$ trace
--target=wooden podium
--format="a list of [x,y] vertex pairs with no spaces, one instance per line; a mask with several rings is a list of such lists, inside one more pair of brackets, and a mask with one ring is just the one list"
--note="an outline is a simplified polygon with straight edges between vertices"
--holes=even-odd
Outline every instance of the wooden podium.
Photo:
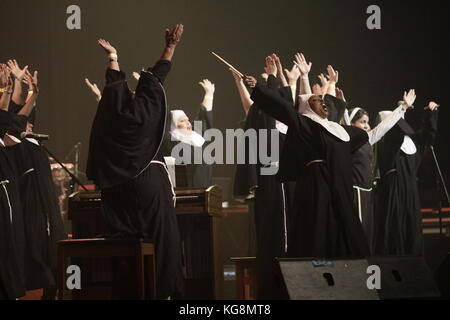
[[[182,244],[186,280],[185,293],[185,299],[195,300],[222,299],[224,282],[223,271],[221,221],[222,215],[222,189],[216,185],[206,189],[176,188],[176,211]],[[69,204],[68,217],[72,224],[72,239],[79,239],[94,238],[108,233],[103,220],[101,201],[101,194],[97,192],[76,192],[69,197]],[[87,285],[90,289],[83,292],[74,292],[73,299],[96,299],[96,296],[106,296],[112,277],[112,270],[108,265],[100,260],[83,263],[86,270],[85,274]]]

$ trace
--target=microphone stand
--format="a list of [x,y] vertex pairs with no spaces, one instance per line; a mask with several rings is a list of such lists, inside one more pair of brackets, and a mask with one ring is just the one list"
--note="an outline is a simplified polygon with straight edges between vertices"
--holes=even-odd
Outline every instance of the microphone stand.
[[89,190],[80,182],[78,178],[67,169],[62,162],[58,160],[58,158],[45,147],[41,141],[41,146],[44,150],[46,152],[62,167],[65,172],[69,174],[69,175],[72,179],[73,182],[71,186],[72,188],[72,192],[74,192],[75,183],[82,187],[86,192],[89,192]]
[[437,159],[435,151],[433,146],[430,146],[438,174],[437,183],[437,188],[439,199],[439,212],[438,210],[439,218],[439,222],[440,234],[442,237],[443,233],[443,228],[442,209],[442,198],[441,187],[444,190],[447,202],[450,207],[450,199],[448,191],[440,168],[439,163]]

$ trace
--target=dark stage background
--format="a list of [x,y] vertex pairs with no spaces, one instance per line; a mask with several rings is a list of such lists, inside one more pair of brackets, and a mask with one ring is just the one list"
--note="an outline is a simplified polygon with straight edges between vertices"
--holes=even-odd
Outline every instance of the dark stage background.
[[[97,105],[84,83],[85,76],[102,86],[106,60],[105,54],[95,43],[101,37],[109,40],[119,51],[121,68],[128,72],[130,87],[134,87],[136,83],[130,72],[152,65],[160,56],[164,43],[164,29],[178,23],[185,24],[185,35],[176,53],[173,69],[166,84],[170,106],[182,107],[193,117],[204,94],[197,82],[206,77],[216,84],[214,115],[218,129],[234,128],[244,115],[233,79],[227,70],[209,52],[213,50],[224,56],[243,72],[259,76],[262,71],[265,56],[274,52],[281,56],[287,69],[291,67],[294,52],[303,52],[313,63],[312,76],[324,71],[327,64],[332,64],[341,74],[339,87],[343,88],[352,106],[365,106],[374,117],[376,111],[393,108],[405,89],[415,88],[418,95],[416,109],[407,115],[414,122],[420,118],[421,111],[430,99],[442,104],[438,153],[443,166],[448,176],[450,155],[448,145],[450,127],[446,121],[450,116],[447,48],[449,25],[444,1],[428,1],[417,4],[409,1],[367,1],[363,0],[329,1],[312,1],[220,0],[173,1],[115,0],[41,0],[11,1],[1,0],[0,5],[0,62],[15,57],[22,66],[29,63],[31,70],[39,70],[41,94],[38,103],[38,120],[35,131],[52,135],[48,147],[62,159],[79,140],[83,145],[79,169],[84,170],[86,161],[90,127]],[[382,12],[382,30],[371,31],[366,28],[366,8],[372,4],[380,5]],[[81,30],[68,30],[66,26],[66,8],[74,3],[81,7]],[[233,177],[234,166],[217,165],[214,170],[215,177]]]

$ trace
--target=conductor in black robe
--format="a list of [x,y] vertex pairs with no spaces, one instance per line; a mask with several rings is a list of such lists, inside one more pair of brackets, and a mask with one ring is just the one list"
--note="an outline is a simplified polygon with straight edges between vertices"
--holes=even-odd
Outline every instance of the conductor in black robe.
[[174,29],[166,31],[166,46],[162,57],[153,67],[142,72],[134,97],[127,85],[124,72],[120,71],[116,51],[107,41],[99,40],[100,45],[108,52],[110,61],[106,76],[106,83],[92,127],[87,168],[87,175],[102,189],[102,202],[106,221],[112,233],[120,237],[142,238],[154,242],[156,252],[156,286],[158,299],[166,299],[182,292],[183,283],[181,246],[177,222],[174,210],[174,194],[169,175],[160,148],[166,130],[167,116],[167,105],[163,83],[171,67],[171,62],[176,46],[180,40],[183,32],[183,25],[177,25]]
[[[361,225],[353,206],[352,179],[351,167],[347,164],[351,162],[351,154],[368,141],[367,133],[358,128],[343,126],[327,120],[328,109],[320,96],[310,95],[303,97],[300,103],[300,114],[274,90],[258,84],[253,77],[245,77],[246,84],[254,88],[251,97],[260,108],[276,119],[284,123],[289,127],[280,163],[280,176],[283,181],[296,181],[295,198],[289,220],[288,257],[315,257],[319,258],[364,257],[369,256],[369,247]],[[334,103],[344,103],[336,98]]]

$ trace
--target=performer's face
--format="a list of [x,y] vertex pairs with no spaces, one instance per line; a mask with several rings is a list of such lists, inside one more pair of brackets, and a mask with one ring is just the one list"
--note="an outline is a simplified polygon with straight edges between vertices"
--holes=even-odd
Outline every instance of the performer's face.
[[351,124],[356,127],[357,127],[366,131],[370,131],[371,129],[369,122],[369,117],[366,115],[364,115],[356,121]]
[[178,120],[177,124],[177,128],[183,131],[187,131],[189,133],[193,132],[192,131],[192,126],[190,122],[188,117],[187,116],[183,116]]
[[329,114],[328,108],[327,107],[324,102],[324,101],[321,96],[315,95],[309,99],[309,104],[312,110],[318,115],[324,119],[327,119]]

